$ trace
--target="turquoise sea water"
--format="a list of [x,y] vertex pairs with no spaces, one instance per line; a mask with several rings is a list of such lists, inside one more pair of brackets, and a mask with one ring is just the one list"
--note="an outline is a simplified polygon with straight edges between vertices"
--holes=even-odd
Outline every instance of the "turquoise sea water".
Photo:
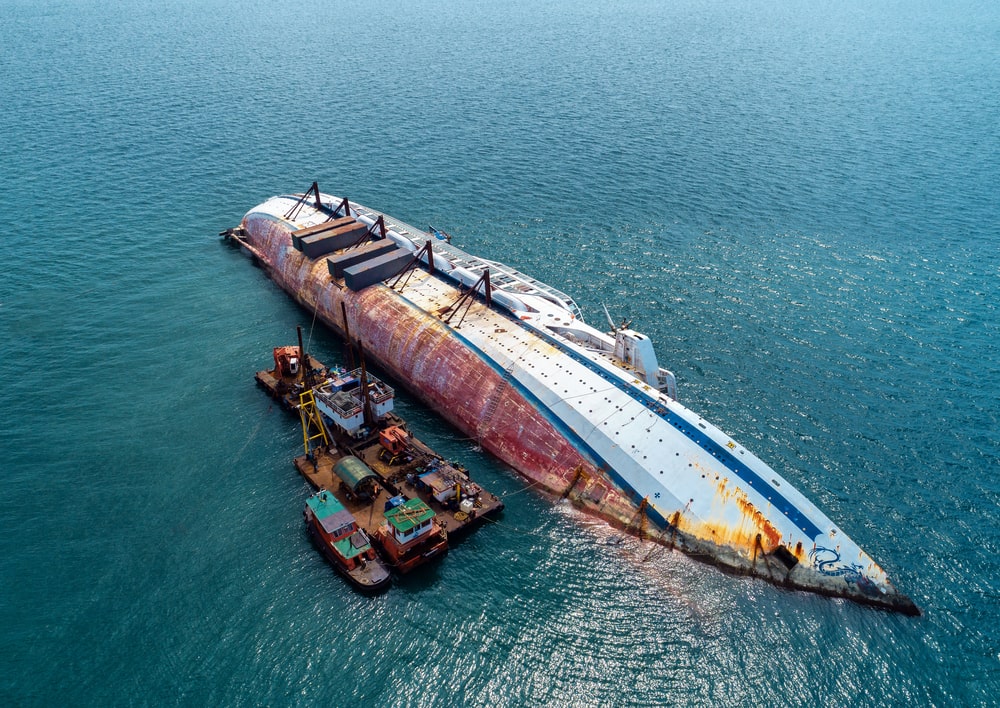
[[[0,702],[6,705],[992,705],[1000,693],[1000,498],[998,277],[1000,273],[1000,10],[991,2],[765,2],[761,0],[428,2],[126,2],[6,0],[0,6],[0,203],[6,226],[0,242],[0,468]],[[473,535],[438,565],[374,600],[353,594],[308,543],[300,518],[307,489],[289,463],[301,443],[298,426],[254,387],[252,376],[302,323],[321,359],[341,357],[339,344],[216,235],[270,195],[304,189],[312,182],[418,225],[444,227],[470,252],[506,262],[573,294],[592,323],[603,322],[602,304],[654,338],[661,362],[678,373],[681,398],[781,471],[877,559],[926,612],[914,620],[736,577],[620,535],[524,488],[524,484],[405,394],[398,404],[420,434],[508,498],[502,523]]]

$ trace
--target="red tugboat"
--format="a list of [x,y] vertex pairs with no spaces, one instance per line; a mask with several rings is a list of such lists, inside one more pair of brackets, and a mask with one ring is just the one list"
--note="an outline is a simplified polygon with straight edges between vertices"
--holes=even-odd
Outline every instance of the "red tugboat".
[[433,558],[447,552],[448,544],[446,533],[440,525],[433,510],[419,498],[406,499],[400,495],[388,500],[385,505],[384,522],[375,532],[375,539],[386,557],[400,574],[404,574]]
[[390,571],[379,558],[364,530],[360,528],[355,518],[330,491],[324,489],[317,492],[308,499],[303,513],[309,534],[324,555],[345,578],[361,591],[374,594],[386,590],[389,586],[391,578]]

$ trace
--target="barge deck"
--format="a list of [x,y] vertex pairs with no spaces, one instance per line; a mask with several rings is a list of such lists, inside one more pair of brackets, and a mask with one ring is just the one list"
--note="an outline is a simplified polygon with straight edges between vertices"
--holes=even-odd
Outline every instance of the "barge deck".
[[[457,463],[447,461],[414,435],[405,421],[390,410],[392,390],[365,372],[363,367],[353,372],[328,368],[309,354],[301,355],[301,338],[299,347],[280,347],[275,350],[275,369],[257,371],[255,378],[258,384],[285,409],[300,416],[304,426],[308,427],[311,414],[314,426],[323,428],[314,445],[308,433],[304,434],[307,452],[293,459],[295,467],[313,488],[332,490],[367,532],[384,524],[386,502],[393,498],[420,499],[433,511],[450,541],[457,541],[503,510],[503,501],[471,479],[468,469]],[[381,415],[350,433],[326,417],[318,418],[316,407],[308,402],[318,396],[322,402],[329,381],[343,382],[354,379],[383,394]],[[363,462],[378,478],[371,499],[362,499],[351,493],[341,493],[343,484],[335,469],[338,462],[352,456]]]

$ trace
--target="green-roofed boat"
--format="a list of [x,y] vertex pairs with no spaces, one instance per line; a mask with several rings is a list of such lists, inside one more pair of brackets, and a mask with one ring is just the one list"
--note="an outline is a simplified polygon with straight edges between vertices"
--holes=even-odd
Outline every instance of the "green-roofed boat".
[[406,499],[400,495],[385,502],[384,522],[375,532],[374,537],[387,559],[399,573],[406,573],[431,559],[446,553],[448,548],[447,534],[438,522],[435,512],[420,498]]
[[324,555],[344,577],[358,589],[370,593],[382,592],[388,588],[391,578],[389,569],[381,560],[373,547],[367,534],[358,524],[355,518],[331,492],[325,489],[317,492],[307,500],[304,515],[309,534]]

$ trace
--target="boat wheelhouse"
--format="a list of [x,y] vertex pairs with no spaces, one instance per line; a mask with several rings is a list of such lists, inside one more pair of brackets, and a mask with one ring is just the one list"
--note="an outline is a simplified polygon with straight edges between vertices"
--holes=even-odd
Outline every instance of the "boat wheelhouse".
[[376,532],[376,538],[387,558],[400,573],[406,573],[434,558],[443,555],[448,549],[447,537],[437,520],[435,512],[419,498],[406,499],[400,496],[387,500],[384,514],[385,522]]

